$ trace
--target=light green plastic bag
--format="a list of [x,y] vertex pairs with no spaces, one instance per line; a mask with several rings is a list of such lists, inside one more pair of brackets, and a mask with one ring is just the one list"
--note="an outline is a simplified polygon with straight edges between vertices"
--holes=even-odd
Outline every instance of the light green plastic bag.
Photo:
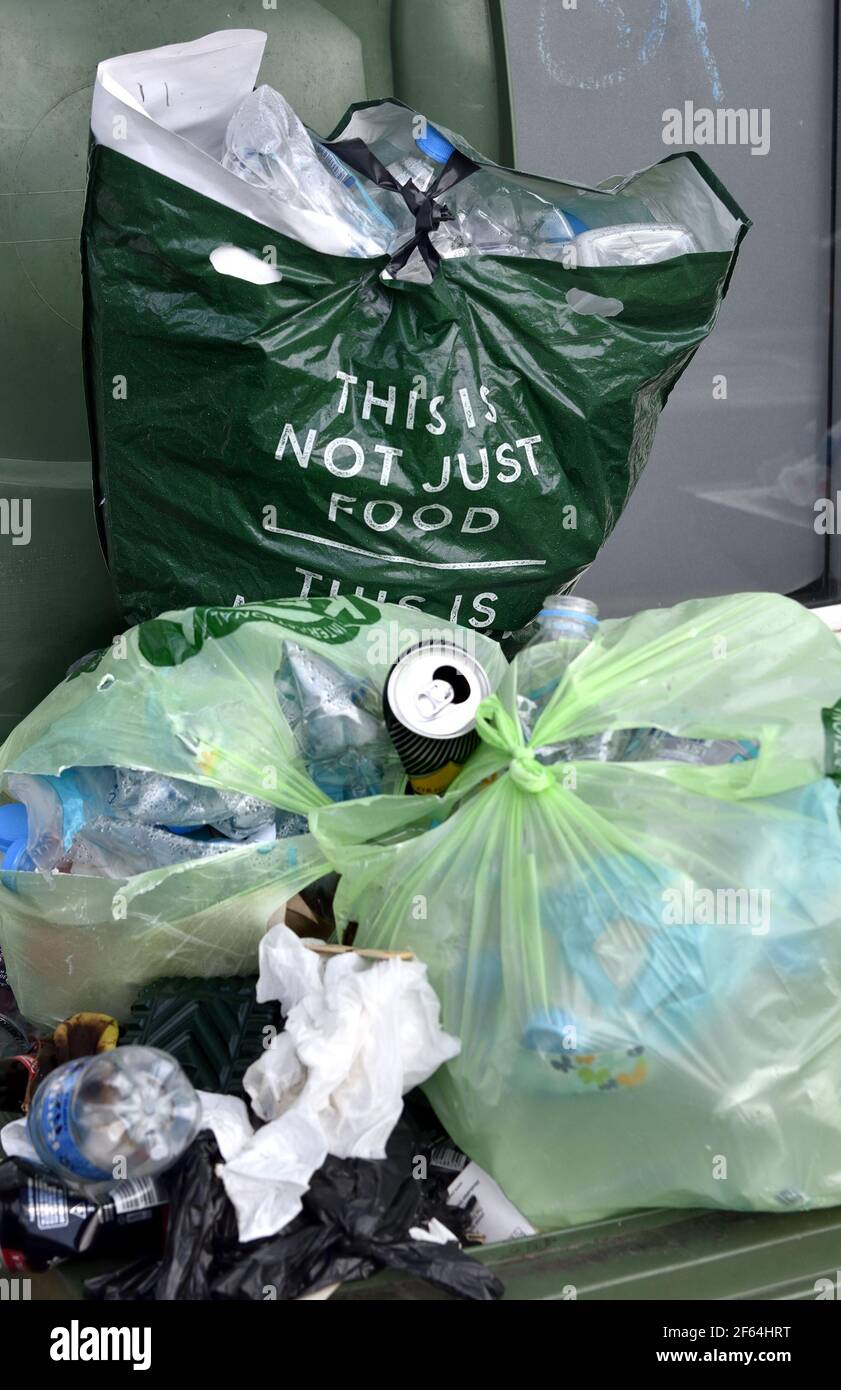
[[[681,605],[603,624],[597,640],[574,662],[525,747],[516,714],[517,661],[478,715],[483,745],[443,799],[377,798],[314,812],[309,826],[343,877],[335,902],[339,922],[358,921],[357,945],[416,951],[442,1000],[443,1027],[461,1037],[462,1053],[433,1077],[426,1089],[446,1129],[539,1228],[590,1221],[624,1210],[664,1205],[783,1210],[841,1203],[841,847],[837,789],[826,772],[824,712],[841,697],[841,646],[818,619],[788,600],[769,595],[742,595]],[[544,766],[534,750],[601,730],[648,726],[690,736],[754,739],[761,745],[756,760],[721,766],[581,761]]]
[[[63,682],[16,728],[0,751],[0,791],[10,771],[56,775],[68,767],[109,765],[148,770],[214,787],[252,794],[300,815],[330,802],[308,775],[276,696],[275,681],[285,639],[318,652],[345,672],[381,685],[401,650],[417,641],[447,634],[473,650],[496,686],[507,665],[498,647],[488,639],[410,608],[341,596],[172,612],[131,629]],[[233,849],[215,858],[190,861],[121,881],[65,874],[0,873],[0,946],[21,1012],[35,1023],[53,1023],[80,1009],[96,1009],[124,1019],[140,985],[161,975],[230,975],[257,970],[257,946],[271,916],[287,899],[331,869],[309,835]]]

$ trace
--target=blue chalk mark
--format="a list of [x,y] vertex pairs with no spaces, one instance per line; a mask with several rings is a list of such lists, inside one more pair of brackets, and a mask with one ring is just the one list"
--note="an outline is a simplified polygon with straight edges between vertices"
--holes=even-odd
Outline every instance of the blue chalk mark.
[[717,103],[723,100],[724,94],[717,63],[710,46],[708,27],[702,16],[700,0],[687,0],[690,19],[710,83],[713,97]]
[[[643,64],[650,62],[661,48],[669,21],[672,17],[672,0],[656,0],[656,9],[641,40],[634,41],[634,25],[630,23],[622,5],[615,0],[598,0],[599,7],[612,15],[616,26],[617,47]],[[538,44],[540,60],[548,73],[557,81],[580,90],[602,90],[625,80],[630,70],[627,62],[611,71],[589,75],[569,69],[555,59],[549,48],[546,31],[549,4],[543,3],[538,22]],[[686,0],[688,15],[693,35],[715,103],[724,102],[724,91],[717,60],[712,47],[708,25],[703,15],[701,0]],[[751,11],[752,0],[742,0],[744,12]]]

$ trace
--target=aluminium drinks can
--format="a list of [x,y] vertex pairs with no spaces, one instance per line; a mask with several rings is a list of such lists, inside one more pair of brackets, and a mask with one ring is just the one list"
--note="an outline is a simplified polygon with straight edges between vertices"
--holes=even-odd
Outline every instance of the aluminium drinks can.
[[443,638],[421,642],[405,651],[390,670],[382,697],[385,723],[408,777],[411,790],[423,794],[437,794],[447,789],[479,742],[476,726],[476,715],[479,705],[491,692],[490,680],[481,664],[457,645]]

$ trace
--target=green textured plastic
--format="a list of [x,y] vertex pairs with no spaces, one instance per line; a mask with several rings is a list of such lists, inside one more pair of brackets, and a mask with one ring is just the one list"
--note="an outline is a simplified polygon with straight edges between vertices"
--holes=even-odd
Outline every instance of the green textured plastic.
[[130,1018],[121,1032],[120,1043],[157,1047],[174,1056],[196,1089],[226,1094],[243,1095],[242,1076],[266,1045],[267,1029],[278,1031],[282,1025],[277,1002],[257,1003],[255,975],[220,979],[160,979],[144,987],[131,1010]]
[[[190,39],[219,28],[257,24],[268,32],[262,79],[282,91],[311,126],[328,130],[351,101],[392,94],[412,100],[408,84],[440,73],[442,24],[450,41],[456,31],[444,13],[435,25],[417,25],[403,49],[401,9],[386,0],[278,0],[274,7],[229,0],[184,0],[176,6],[138,4],[131,0],[0,0],[0,81],[5,99],[0,143],[0,298],[3,302],[2,347],[0,496],[32,502],[31,540],[26,547],[0,543],[0,585],[4,598],[0,635],[0,740],[47,692],[76,657],[108,640],[122,625],[98,539],[91,490],[89,441],[82,379],[79,250],[92,87],[97,62],[114,55]],[[440,103],[441,115],[491,153],[505,155],[511,133],[496,1],[488,9],[483,0],[462,0],[460,51],[470,53],[471,83],[451,82]]]
[[[359,922],[356,945],[416,952],[442,1001],[442,1026],[462,1039],[462,1052],[425,1087],[442,1123],[460,1146],[496,1178],[513,1202],[541,1229],[595,1220],[624,1210],[669,1205],[780,1211],[829,1206],[841,1202],[841,1104],[835,1079],[841,1060],[841,847],[837,787],[827,776],[823,710],[834,706],[841,684],[841,647],[817,617],[778,595],[749,594],[689,603],[603,624],[597,639],[574,661],[525,744],[516,712],[517,685],[527,648],[478,714],[482,745],[447,793],[431,805],[388,797],[315,812],[309,826],[342,877],[335,902],[336,923]],[[691,738],[756,739],[758,758],[720,766],[658,762],[539,761],[534,751],[605,730],[653,727]]]

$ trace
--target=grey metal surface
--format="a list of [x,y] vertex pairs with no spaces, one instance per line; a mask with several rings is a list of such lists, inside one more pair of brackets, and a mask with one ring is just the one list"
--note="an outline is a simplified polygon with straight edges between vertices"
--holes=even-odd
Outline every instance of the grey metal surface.
[[[814,532],[814,502],[824,491],[830,300],[834,5],[831,0],[798,0],[797,4],[749,0],[578,0],[505,0],[505,18],[519,167],[548,175],[594,182],[643,167],[676,149],[663,143],[663,112],[691,100],[696,108],[767,108],[770,113],[769,153],[755,156],[748,145],[696,146],[754,220],[717,327],[675,390],[660,422],[653,455],[626,513],[580,588],[610,616],[685,598],[754,588],[790,592],[815,580],[823,567],[823,539]],[[726,376],[727,399],[714,399],[714,377]]]

